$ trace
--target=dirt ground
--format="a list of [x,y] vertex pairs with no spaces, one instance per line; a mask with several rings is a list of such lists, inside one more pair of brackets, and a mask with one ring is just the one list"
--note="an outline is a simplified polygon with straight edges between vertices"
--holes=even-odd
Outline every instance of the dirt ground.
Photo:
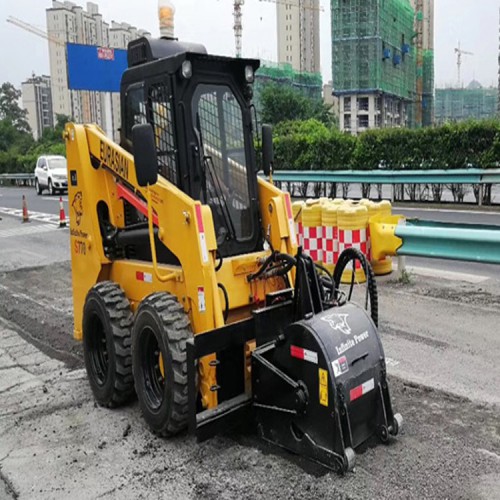
[[0,466],[0,498],[38,499],[95,498],[244,499],[395,498],[468,498],[500,498],[500,391],[498,326],[500,291],[497,281],[475,284],[417,277],[405,286],[390,279],[380,280],[381,335],[388,358],[391,393],[395,408],[405,417],[403,433],[388,445],[369,446],[359,451],[355,471],[342,477],[266,444],[250,433],[232,432],[200,444],[187,434],[169,440],[156,438],[145,427],[136,402],[116,410],[101,409],[94,402],[83,367],[81,346],[72,341],[72,312],[69,263],[0,273]]

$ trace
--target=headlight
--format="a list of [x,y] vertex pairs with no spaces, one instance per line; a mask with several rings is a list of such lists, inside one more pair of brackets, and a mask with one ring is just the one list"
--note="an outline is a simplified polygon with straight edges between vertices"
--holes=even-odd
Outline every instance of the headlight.
[[254,72],[253,67],[248,65],[248,66],[245,67],[245,78],[248,83],[253,83],[254,81]]
[[190,79],[192,75],[192,62],[187,60],[183,62],[181,70],[182,77],[186,79]]

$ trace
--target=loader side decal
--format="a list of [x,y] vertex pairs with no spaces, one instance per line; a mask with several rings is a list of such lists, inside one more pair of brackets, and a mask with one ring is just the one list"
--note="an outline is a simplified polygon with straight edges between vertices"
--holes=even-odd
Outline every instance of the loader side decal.
[[305,349],[296,346],[290,345],[290,353],[292,357],[313,363],[318,365],[318,355],[316,352]]
[[100,158],[101,162],[124,179],[128,180],[129,166],[127,158],[116,150],[110,145],[101,140],[100,145]]
[[202,255],[203,263],[207,263],[209,260],[205,234],[203,221],[201,209],[201,205],[196,205],[196,216],[197,222],[200,241],[202,251]]
[[290,238],[294,246],[297,245],[297,241],[293,213],[289,194],[285,194],[285,203],[288,221],[289,227]]
[[80,225],[83,214],[83,199],[82,192],[78,191],[75,195],[73,199],[72,205],[71,205],[75,214],[75,220],[78,227]]

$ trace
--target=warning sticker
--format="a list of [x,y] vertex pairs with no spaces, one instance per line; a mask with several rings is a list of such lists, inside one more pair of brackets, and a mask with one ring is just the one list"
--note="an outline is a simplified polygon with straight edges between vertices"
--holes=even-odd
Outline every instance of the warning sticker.
[[346,356],[343,356],[333,361],[332,360],[332,365],[334,372],[334,376],[337,377],[345,373],[349,370],[347,358]]
[[206,307],[205,296],[204,287],[198,287],[198,306],[199,312],[204,312],[206,311]]
[[319,368],[319,400],[320,404],[324,406],[328,406],[328,374],[327,370]]
[[290,353],[292,357],[313,363],[318,365],[318,355],[316,352],[312,351],[299,347],[291,345],[290,348]]
[[374,390],[375,386],[374,378],[371,379],[356,387],[350,390],[350,400],[351,402],[357,399],[371,391]]

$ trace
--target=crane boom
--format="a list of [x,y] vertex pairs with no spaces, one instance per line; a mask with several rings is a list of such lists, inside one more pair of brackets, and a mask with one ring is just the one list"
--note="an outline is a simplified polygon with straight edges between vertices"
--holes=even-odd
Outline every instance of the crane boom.
[[50,35],[41,29],[34,26],[26,22],[12,16],[9,16],[6,21],[10,23],[40,37],[44,38],[50,42],[61,46],[65,46],[65,42],[57,38]]

